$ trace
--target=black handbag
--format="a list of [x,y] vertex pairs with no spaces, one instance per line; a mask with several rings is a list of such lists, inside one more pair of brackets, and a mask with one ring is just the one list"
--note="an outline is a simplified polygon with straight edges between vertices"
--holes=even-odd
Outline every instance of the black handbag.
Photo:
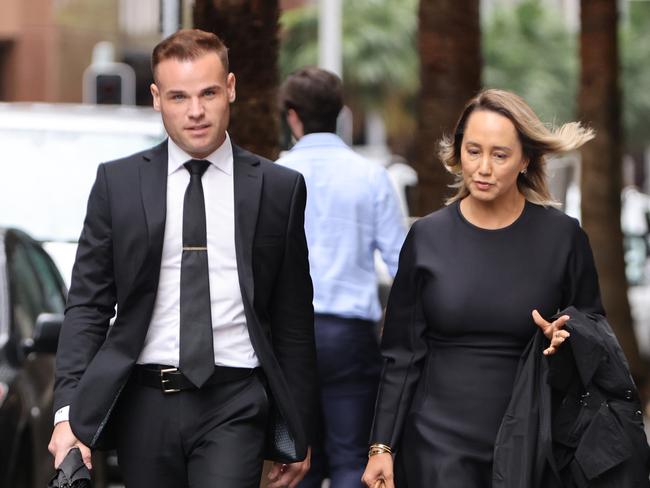
[[48,484],[48,488],[91,488],[91,477],[90,472],[84,463],[79,448],[72,448],[67,454],[57,469],[56,473]]
[[295,443],[293,438],[290,433],[286,422],[277,408],[271,404],[269,415],[269,420],[266,438],[265,455],[265,459],[279,463],[287,464],[297,462],[302,460],[297,457]]

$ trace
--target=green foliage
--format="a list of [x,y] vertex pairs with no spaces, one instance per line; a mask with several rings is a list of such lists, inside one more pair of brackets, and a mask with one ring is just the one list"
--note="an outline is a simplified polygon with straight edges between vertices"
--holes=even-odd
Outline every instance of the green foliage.
[[[579,65],[578,33],[569,30],[559,12],[546,7],[540,0],[524,0],[515,7],[509,6],[498,7],[489,18],[482,19],[482,48],[484,60],[483,80],[486,87],[496,87],[511,90],[523,96],[544,121],[558,124],[575,119],[576,114]],[[347,91],[369,108],[382,108],[388,96],[397,94],[408,111],[414,113],[414,104],[407,103],[417,94],[419,80],[416,38],[417,26],[417,0],[344,0],[343,7],[343,74]],[[650,119],[650,2],[629,2],[629,21],[621,23],[621,79],[626,149],[636,151],[643,149],[650,141],[648,126]],[[280,57],[281,72],[283,77],[298,68],[318,63],[318,9],[313,5],[285,12],[280,20],[283,30]]]
[[626,142],[626,147],[633,151],[642,151],[650,142],[650,134],[648,127],[650,120],[650,2],[629,2],[629,21],[621,31],[621,51],[623,98],[623,114]]
[[486,87],[495,87],[513,91],[524,97],[544,121],[560,124],[574,118],[576,103],[578,65],[577,59],[576,34],[570,32],[565,26],[563,20],[548,9],[544,9],[538,0],[525,0],[514,8],[510,7],[497,9],[492,16],[483,22],[483,41],[482,45],[484,60],[483,80]]
[[[388,94],[402,93],[406,95],[416,93],[418,84],[417,51],[415,42],[417,25],[417,0],[345,0],[343,6],[342,32],[343,78],[347,91],[353,93],[367,108],[381,108]],[[296,69],[318,63],[318,8],[312,4],[305,7],[285,12],[281,17],[282,37],[280,56],[280,70],[283,78]]]
[[318,11],[316,5],[311,5],[286,11],[282,13],[280,18],[281,34],[280,55],[279,59],[281,78],[283,79],[294,70],[307,66],[317,65],[318,61]]

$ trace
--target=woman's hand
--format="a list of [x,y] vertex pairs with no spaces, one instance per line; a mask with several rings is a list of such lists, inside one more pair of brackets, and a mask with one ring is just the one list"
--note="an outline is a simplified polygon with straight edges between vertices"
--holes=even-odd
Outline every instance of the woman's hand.
[[381,453],[370,456],[365,470],[362,477],[362,482],[365,483],[368,488],[394,488],[393,471],[393,460],[390,453]]
[[551,355],[555,353],[560,345],[570,336],[570,333],[563,328],[566,323],[570,318],[568,315],[564,315],[552,322],[548,322],[541,316],[537,310],[533,310],[532,315],[534,321],[542,330],[544,334],[551,342],[550,346],[543,351],[543,355]]

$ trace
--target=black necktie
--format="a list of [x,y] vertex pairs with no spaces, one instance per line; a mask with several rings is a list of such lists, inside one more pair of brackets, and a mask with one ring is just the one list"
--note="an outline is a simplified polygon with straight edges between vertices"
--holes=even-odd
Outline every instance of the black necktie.
[[180,370],[195,386],[201,387],[214,371],[214,357],[208,265],[205,204],[201,178],[211,163],[206,160],[191,160],[183,164],[190,174],[190,182],[185,192],[183,212],[183,244],[180,287]]

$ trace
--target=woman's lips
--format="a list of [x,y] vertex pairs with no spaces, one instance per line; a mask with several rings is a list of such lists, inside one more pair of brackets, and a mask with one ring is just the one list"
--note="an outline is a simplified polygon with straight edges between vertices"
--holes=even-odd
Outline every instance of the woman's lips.
[[485,191],[490,189],[493,185],[490,183],[479,181],[475,181],[474,183],[479,190],[481,190]]

